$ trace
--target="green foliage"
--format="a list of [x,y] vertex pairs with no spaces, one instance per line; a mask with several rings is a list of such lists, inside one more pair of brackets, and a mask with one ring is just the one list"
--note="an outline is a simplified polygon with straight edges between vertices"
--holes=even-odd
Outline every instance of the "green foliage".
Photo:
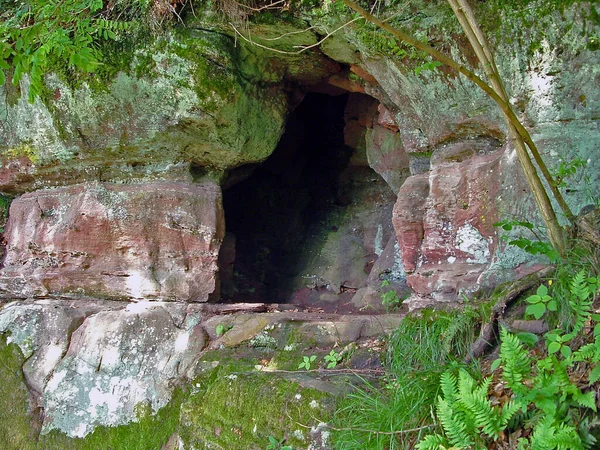
[[[382,305],[387,309],[393,309],[399,307],[403,301],[395,290],[389,290],[381,294]],[[390,283],[387,279],[381,282],[381,287],[386,287],[390,285]]]
[[102,49],[111,42],[120,42],[127,35],[149,24],[148,20],[156,20],[157,14],[155,3],[148,0],[120,0],[108,2],[100,0],[33,0],[26,2],[18,0],[0,0],[0,86],[9,80],[17,86],[25,74],[29,74],[29,101],[33,102],[44,90],[44,75],[57,66],[66,67],[67,72],[84,74],[99,71],[104,57]]
[[526,309],[526,315],[530,315],[534,316],[538,320],[548,311],[557,311],[557,306],[556,301],[552,299],[552,297],[548,295],[548,288],[544,285],[540,285],[537,290],[536,294],[529,297],[526,300],[529,305]]
[[226,326],[222,324],[218,324],[216,327],[215,332],[217,337],[219,337],[226,333],[228,331],[234,327],[230,325]]
[[505,429],[508,423],[520,408],[520,404],[510,401],[501,408],[497,405],[493,405],[488,397],[488,390],[492,378],[487,378],[478,384],[466,370],[460,369],[457,377],[450,371],[446,371],[442,376],[439,383],[444,397],[439,397],[436,409],[438,417],[443,427],[445,437],[440,434],[422,441],[417,445],[417,449],[424,450],[437,448],[441,445],[452,445],[453,447],[464,448],[475,446],[482,447],[482,440],[478,437],[482,434],[492,439],[496,439],[501,431]]
[[298,369],[303,369],[310,370],[311,366],[311,365],[316,359],[316,355],[311,355],[313,356],[303,356],[303,361],[299,364]]
[[568,161],[561,159],[560,163],[555,169],[552,175],[555,181],[557,187],[562,188],[566,188],[568,184],[567,182],[568,178],[572,177],[576,174],[578,170],[587,167],[587,162],[580,158],[575,158]]
[[[478,385],[465,370],[460,370],[457,378],[450,370],[441,376],[440,387],[443,395],[438,398],[436,409],[438,419],[444,432],[424,439],[416,446],[420,450],[435,449],[451,445],[457,448],[484,447],[496,440],[501,432],[506,431],[508,435],[519,428],[530,428],[532,433],[519,439],[519,448],[546,450],[591,448],[596,440],[582,425],[588,423],[583,417],[587,411],[596,412],[595,394],[593,390],[584,393],[568,375],[576,363],[583,362],[590,364],[589,384],[600,380],[600,325],[594,327],[594,341],[572,352],[574,338],[582,333],[587,323],[600,320],[600,315],[591,313],[593,295],[598,291],[598,280],[581,271],[572,278],[570,285],[570,305],[576,318],[573,330],[565,335],[560,329],[546,334],[546,356],[537,360],[531,356],[519,338],[503,328],[501,332],[501,342],[499,358],[492,364],[492,371],[501,369],[501,380],[512,393],[512,399],[501,407],[491,403],[491,396],[488,392],[491,378],[487,378]],[[535,295],[528,298],[528,312],[538,318],[542,317],[553,301],[545,286],[540,286]],[[544,305],[544,310],[537,308],[530,308],[536,305]]]
[[278,440],[272,436],[268,436],[269,443],[266,448],[266,450],[293,450],[291,446],[285,445],[284,446],[285,440],[285,438]]
[[517,227],[521,227],[526,229],[533,233],[536,236],[537,240],[532,240],[522,236],[515,239],[511,239],[507,236],[501,236],[501,239],[505,241],[510,245],[516,246],[533,255],[543,254],[549,259],[551,263],[555,263],[559,260],[560,255],[556,249],[548,242],[541,240],[535,231],[535,226],[531,223],[526,221],[510,220],[505,220],[493,224],[494,226],[499,227],[506,231],[510,231]]
[[[441,311],[423,310],[420,315],[407,316],[388,341],[388,376],[383,386],[367,383],[343,399],[335,416],[337,426],[343,430],[334,432],[335,448],[351,450],[413,449],[427,429],[418,430],[430,421],[431,406],[440,393],[439,378],[446,368],[463,359],[478,334],[478,325],[481,316],[479,309],[469,306],[462,311]],[[389,430],[405,430],[416,429],[415,433],[389,434]],[[386,432],[386,434],[370,433],[362,430],[372,430]]]
[[341,354],[332,349],[329,354],[325,355],[324,358],[327,363],[327,364],[326,368],[331,369],[335,368],[342,358]]

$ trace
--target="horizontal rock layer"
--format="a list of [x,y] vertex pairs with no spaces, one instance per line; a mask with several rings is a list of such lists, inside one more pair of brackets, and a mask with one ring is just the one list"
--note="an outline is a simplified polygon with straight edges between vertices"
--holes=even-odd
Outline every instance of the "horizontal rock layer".
[[197,185],[173,182],[157,182],[140,185],[128,185],[104,183],[83,184],[50,190],[41,190],[21,196],[12,203],[5,235],[7,246],[4,267],[0,272],[0,283],[5,297],[18,297],[54,295],[93,295],[105,298],[124,299],[150,298],[191,302],[204,302],[218,293],[218,253],[224,234],[224,222],[220,189],[216,184],[206,183]]

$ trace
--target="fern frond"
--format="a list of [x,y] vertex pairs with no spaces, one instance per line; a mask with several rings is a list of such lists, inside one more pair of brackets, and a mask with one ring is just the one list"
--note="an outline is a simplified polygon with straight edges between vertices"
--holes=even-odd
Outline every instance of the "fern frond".
[[501,331],[501,339],[500,358],[502,362],[503,372],[503,377],[509,387],[516,393],[522,393],[526,390],[522,383],[523,378],[531,376],[531,360],[523,346],[517,337],[513,335],[504,328]]
[[590,318],[593,300],[590,295],[592,292],[586,278],[585,271],[582,270],[576,274],[571,283],[570,290],[571,296],[569,303],[575,314],[575,324],[572,331],[573,336],[577,334],[582,330],[585,325],[586,321]]
[[418,450],[435,450],[446,449],[448,443],[446,439],[442,436],[438,434],[435,434],[427,436],[418,443],[415,448]]
[[460,369],[458,377],[458,392],[459,398],[463,398],[466,395],[470,394],[474,389],[475,381],[471,375],[464,369]]
[[584,450],[583,444],[576,430],[573,426],[562,423],[555,427],[554,435],[549,439],[553,446],[552,448],[556,448],[558,450]]
[[554,436],[553,416],[548,415],[536,423],[531,436],[531,450],[553,450],[555,446],[552,440]]
[[473,442],[467,432],[467,426],[463,416],[456,411],[443,399],[439,397],[437,407],[437,414],[439,419],[450,442],[453,446],[466,447],[473,445]]
[[482,396],[480,392],[474,392],[464,397],[463,400],[465,404],[472,414],[473,416],[476,427],[481,429],[485,434],[494,440],[502,429],[500,422],[500,414],[498,410],[492,407],[491,403],[487,396],[488,395]]
[[586,275],[583,269],[576,274],[572,280],[571,284],[570,289],[571,294],[575,296],[581,300],[585,300],[589,297],[590,293],[589,286],[586,280]]
[[441,375],[440,380],[440,386],[445,400],[451,405],[455,403],[458,395],[457,386],[457,377],[453,374],[451,370],[447,370]]
[[500,423],[501,429],[505,429],[518,411],[521,410],[523,405],[519,401],[515,401],[511,400],[503,406],[500,415]]

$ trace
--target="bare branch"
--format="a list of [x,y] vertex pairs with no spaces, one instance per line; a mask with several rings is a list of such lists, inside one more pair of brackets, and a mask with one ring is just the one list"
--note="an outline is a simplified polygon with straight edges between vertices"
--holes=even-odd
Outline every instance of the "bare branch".
[[[252,40],[252,39],[245,36],[237,29],[233,23],[229,23],[232,27],[237,35],[247,42],[258,47],[278,53],[292,55],[297,55],[302,53],[310,49],[318,46],[334,34],[339,31],[351,24],[359,20],[364,19],[361,17],[356,17],[350,21],[345,23],[334,30],[330,32],[324,37],[317,42],[313,44],[306,46],[294,46],[294,48],[301,48],[297,51],[289,51],[281,50],[266,46]],[[264,39],[273,41],[279,39],[285,35],[276,38]],[[303,30],[297,33],[308,31],[308,30]]]

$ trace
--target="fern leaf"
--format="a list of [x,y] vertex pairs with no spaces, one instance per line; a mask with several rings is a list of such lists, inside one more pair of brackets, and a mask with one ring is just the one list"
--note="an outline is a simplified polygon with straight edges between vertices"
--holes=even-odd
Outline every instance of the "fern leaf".
[[450,442],[453,446],[466,447],[473,445],[473,442],[467,432],[467,427],[463,416],[458,413],[443,399],[439,397],[437,407],[437,414],[439,419]]
[[444,399],[451,405],[455,403],[458,395],[457,388],[457,378],[450,370],[446,370],[441,376],[440,381],[440,385],[443,395]]
[[558,450],[584,450],[583,444],[576,430],[573,426],[562,423],[556,426],[554,433],[550,440],[554,448]]
[[436,450],[445,449],[448,444],[446,440],[443,436],[436,434],[427,436],[418,443],[415,448],[418,450]]
[[553,440],[554,435],[553,416],[548,415],[536,423],[531,436],[531,450],[553,450],[555,447]]
[[584,394],[582,393],[578,390],[579,392],[575,395],[574,396],[575,401],[579,404],[585,407],[587,407],[595,411],[596,411],[595,396],[595,392],[593,391],[588,392]]
[[501,429],[505,429],[508,425],[509,422],[514,416],[523,406],[520,402],[511,400],[503,406],[502,410],[500,414],[500,423]]
[[597,364],[592,370],[590,373],[589,377],[589,381],[590,383],[594,383],[600,379],[600,364]]
[[459,398],[461,398],[468,394],[472,392],[474,388],[475,381],[467,371],[460,368],[458,378],[458,392]]
[[500,358],[502,362],[503,372],[503,378],[511,389],[516,393],[524,393],[526,389],[522,384],[522,380],[526,377],[530,376],[531,372],[531,360],[523,346],[517,337],[513,335],[504,328],[501,331],[501,341]]

